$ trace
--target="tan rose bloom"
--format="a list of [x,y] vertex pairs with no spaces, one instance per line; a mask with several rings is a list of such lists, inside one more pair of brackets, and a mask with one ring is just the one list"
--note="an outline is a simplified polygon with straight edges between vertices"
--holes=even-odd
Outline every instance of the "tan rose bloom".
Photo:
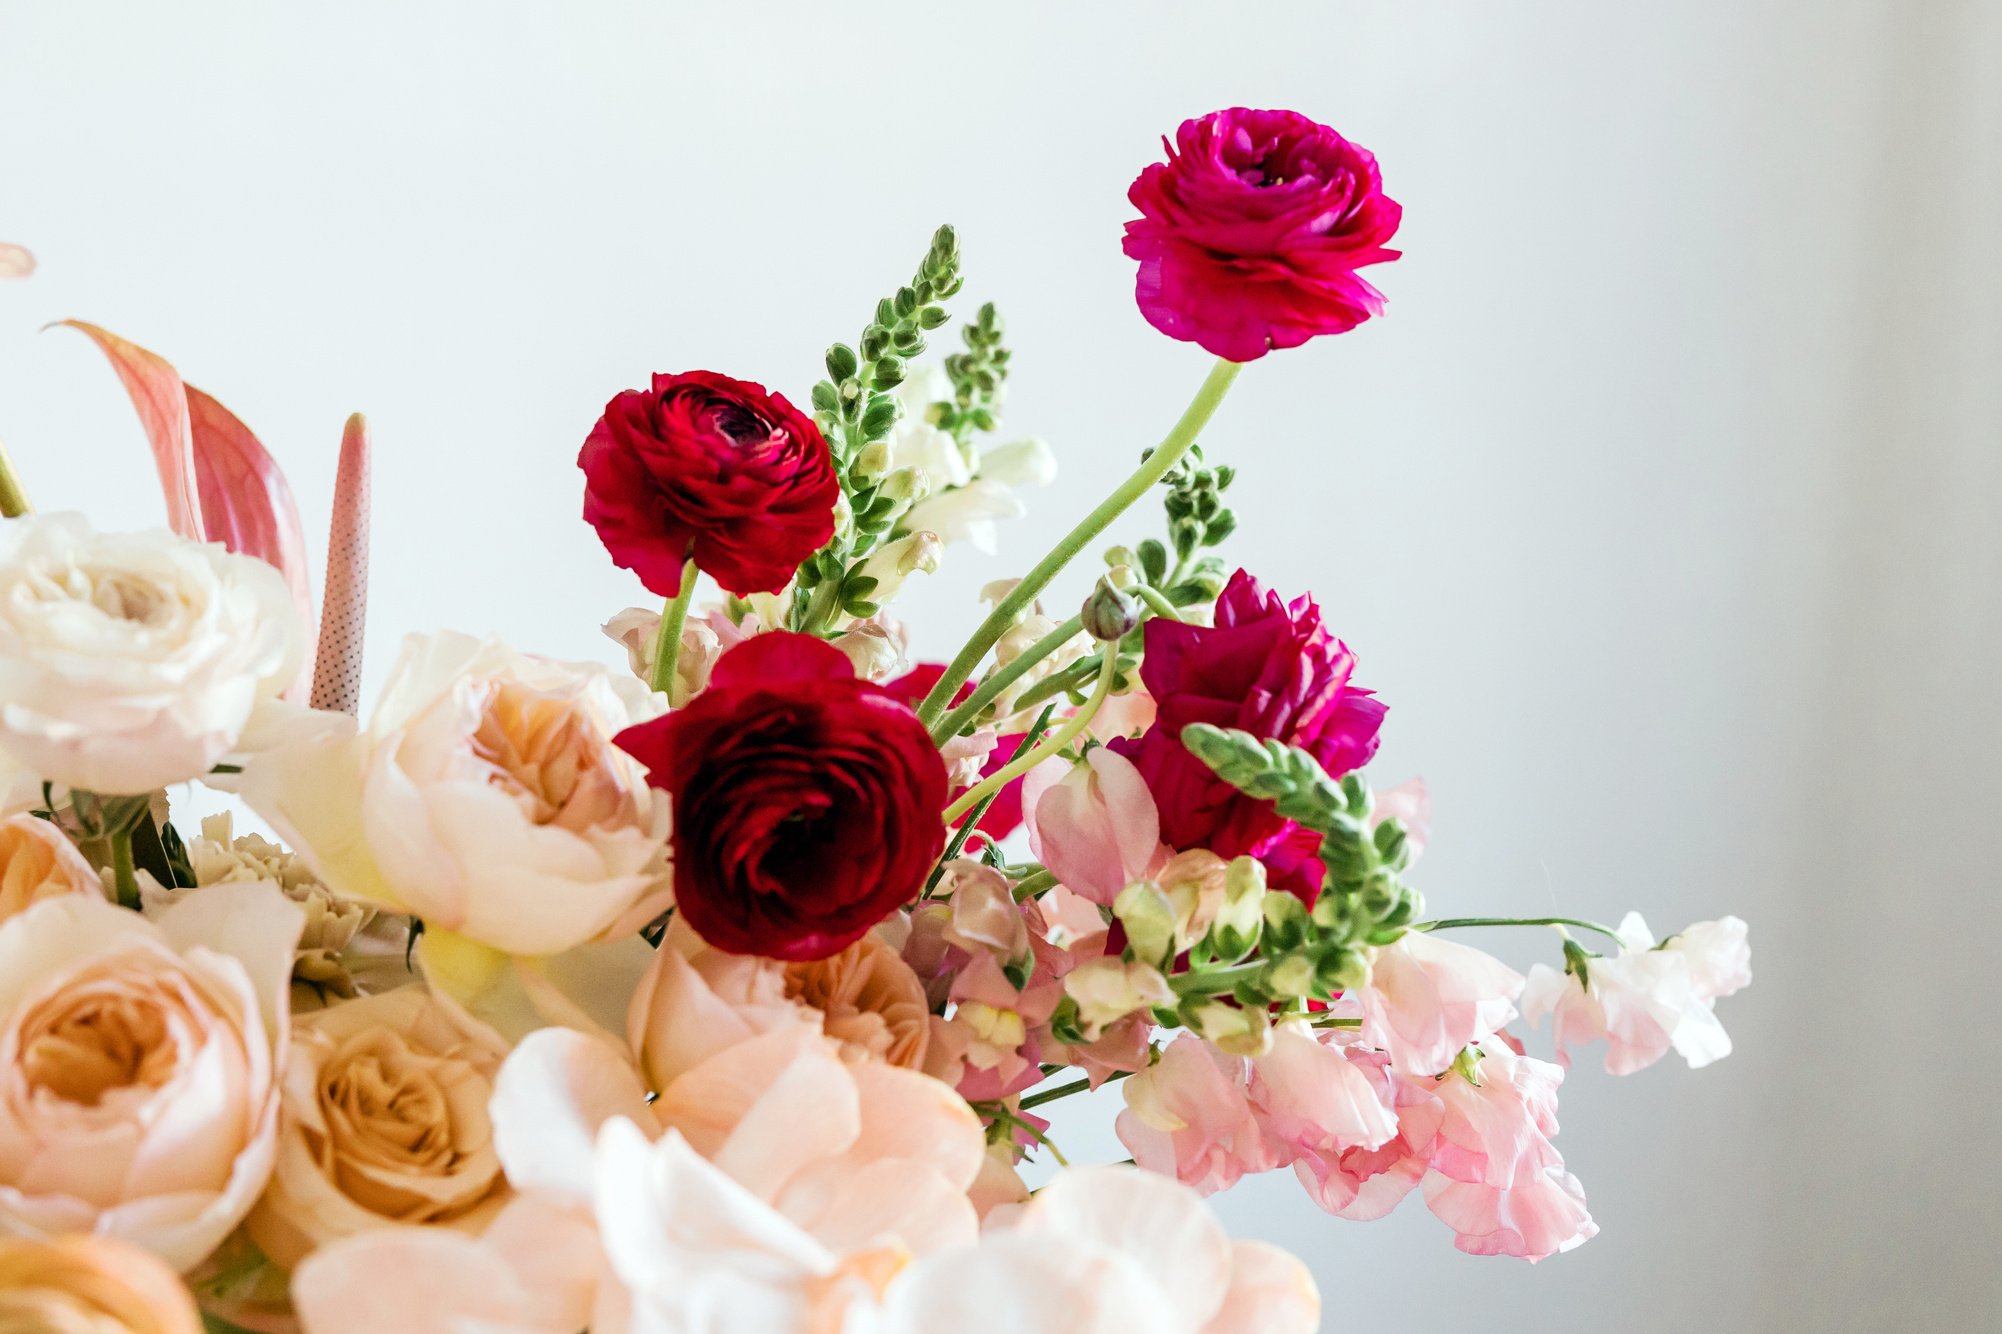
[[252,1238],[274,1263],[290,1269],[316,1247],[345,1236],[396,1224],[439,1225],[479,1234],[508,1197],[487,1111],[495,1075],[505,1052],[489,1035],[469,1033],[424,986],[409,986],[296,1017],[284,1090],[278,1161],[269,1187],[246,1223]]
[[0,1237],[0,1334],[200,1334],[202,1326],[191,1295],[172,1270],[144,1250],[105,1236],[71,1235],[48,1241]]
[[895,948],[870,934],[829,958],[785,965],[786,995],[821,1013],[825,1034],[841,1043],[845,1057],[878,1059],[909,1069],[923,1069],[933,1022],[922,983]]
[[0,922],[12,917],[38,901],[64,894],[81,893],[96,896],[104,895],[97,872],[55,824],[29,814],[18,814],[0,822]]

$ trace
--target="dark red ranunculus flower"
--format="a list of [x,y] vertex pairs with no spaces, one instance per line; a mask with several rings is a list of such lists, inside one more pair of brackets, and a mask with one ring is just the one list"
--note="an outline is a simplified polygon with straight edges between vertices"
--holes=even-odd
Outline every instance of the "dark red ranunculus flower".
[[1382,311],[1383,297],[1355,270],[1399,257],[1385,246],[1398,228],[1402,207],[1384,195],[1375,157],[1328,127],[1292,111],[1232,108],[1182,123],[1166,162],[1149,165],[1129,189],[1129,200],[1144,216],[1126,224],[1124,253],[1140,262],[1135,295],[1146,319],[1169,337],[1195,342],[1217,356],[1243,363],[1318,335],[1345,332]]
[[832,535],[839,487],[828,446],[810,418],[760,385],[705,371],[654,375],[650,390],[627,390],[613,398],[585,441],[578,460],[586,476],[585,514],[618,565],[633,570],[650,591],[665,598],[678,593],[683,565],[690,557],[730,593],[777,592]]
[[1350,681],[1355,657],[1324,628],[1318,606],[1306,595],[1288,604],[1240,569],[1222,591],[1211,628],[1158,617],[1147,621],[1140,674],[1158,709],[1154,724],[1140,738],[1113,740],[1111,748],[1133,761],[1144,777],[1160,811],[1162,840],[1178,850],[1204,846],[1224,857],[1266,853],[1284,838],[1291,827],[1268,802],[1247,797],[1222,780],[1183,746],[1179,736],[1188,723],[1204,722],[1303,747],[1336,778],[1364,764],[1375,752],[1385,706]]
[[677,908],[700,937],[724,950],[792,961],[822,959],[844,948],[918,893],[943,847],[948,773],[917,715],[878,686],[856,679],[846,654],[813,636],[773,630],[746,640],[718,658],[707,689],[686,706],[620,733],[617,743],[649,768],[648,782],[672,794],[674,883]]

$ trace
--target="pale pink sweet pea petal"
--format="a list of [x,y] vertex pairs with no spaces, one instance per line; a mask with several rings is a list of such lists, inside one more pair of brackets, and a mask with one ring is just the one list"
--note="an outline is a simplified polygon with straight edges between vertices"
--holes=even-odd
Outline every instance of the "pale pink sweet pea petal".
[[1411,931],[1373,954],[1370,983],[1353,993],[1364,1014],[1363,1037],[1372,1045],[1387,1051],[1395,1068],[1411,1075],[1431,1075],[1446,1070],[1463,1048],[1499,1031],[1516,1013],[1514,1001],[1523,992],[1524,977],[1484,952],[1425,932]]
[[37,264],[33,254],[24,247],[17,244],[0,242],[0,279],[20,279],[28,277],[35,271]]
[[1370,825],[1372,829],[1387,819],[1397,818],[1405,828],[1410,860],[1416,862],[1428,845],[1431,829],[1431,815],[1429,793],[1423,778],[1414,778],[1395,786],[1374,793]]
[[1297,1257],[1279,1247],[1260,1241],[1240,1240],[1233,1243],[1231,1278],[1220,1308],[1202,1330],[1202,1334],[1311,1334],[1320,1328],[1321,1299],[1311,1273]]
[[1080,766],[1053,759],[1031,771],[1024,780],[1023,807],[1033,853],[1067,888],[1097,903],[1109,906],[1127,884],[1142,878],[1166,860],[1167,851],[1161,843],[1159,815],[1144,778],[1132,762],[1104,747],[1095,747]]
[[1685,960],[1652,950],[1591,960],[1586,986],[1574,975],[1539,964],[1532,967],[1523,996],[1523,1018],[1534,1027],[1550,1015],[1559,1063],[1569,1067],[1571,1048],[1600,1040],[1606,1041],[1605,1068],[1609,1074],[1628,1075],[1653,1064],[1669,1051],[1691,994]]
[[1389,1214],[1425,1175],[1444,1109],[1433,1091],[1437,1081],[1430,1077],[1407,1077],[1393,1072],[1384,1054],[1350,1047],[1348,1057],[1369,1078],[1380,1100],[1394,1108],[1398,1133],[1375,1149],[1351,1148],[1334,1154],[1304,1153],[1294,1162],[1295,1172],[1311,1197],[1329,1213],[1355,1221],[1371,1221]]
[[1363,1067],[1353,1062],[1331,1033],[1317,1033],[1303,1022],[1294,1021],[1275,1027],[1271,1051],[1252,1060],[1249,1098],[1264,1127],[1296,1154],[1337,1155],[1349,1149],[1377,1149],[1398,1134],[1398,1122]]
[[1568,1173],[1550,1138],[1556,1131],[1556,1091],[1564,1076],[1560,1067],[1515,1053],[1500,1041],[1483,1046],[1476,1083],[1455,1070],[1436,1083],[1443,1114],[1423,1188],[1428,1207],[1455,1230],[1457,1248],[1475,1254],[1504,1254],[1534,1260],[1578,1246],[1597,1232],[1576,1179]]
[[1752,982],[1747,924],[1735,915],[1717,920],[1699,922],[1672,936],[1663,949],[1683,955],[1689,962],[1693,993],[1698,1000],[1709,1001],[1734,994]]
[[1116,1133],[1140,1167],[1175,1178],[1205,1195],[1226,1188],[1245,1175],[1272,1170],[1289,1160],[1288,1150],[1264,1128],[1249,1102],[1244,1058],[1226,1056],[1193,1035],[1184,1034],[1169,1044],[1156,1064],[1122,1083],[1127,1108],[1116,1117]]

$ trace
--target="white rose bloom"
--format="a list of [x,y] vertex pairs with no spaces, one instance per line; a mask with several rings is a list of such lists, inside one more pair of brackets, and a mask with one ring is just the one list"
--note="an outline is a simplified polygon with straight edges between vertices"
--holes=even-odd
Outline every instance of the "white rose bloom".
[[53,514],[17,518],[0,525],[0,788],[19,785],[5,775],[25,772],[40,780],[111,794],[143,793],[203,775],[236,746],[257,712],[299,676],[305,639],[289,589],[279,571],[261,561],[160,531],[96,534],[79,515]]
[[428,932],[451,932],[510,955],[554,955],[608,933],[635,930],[668,904],[664,845],[669,821],[667,798],[646,785],[642,766],[612,744],[619,730],[659,714],[663,701],[639,682],[597,666],[532,658],[494,641],[445,633],[409,638],[365,730],[338,730],[279,747],[251,761],[243,776],[243,796],[336,894],[423,918]]

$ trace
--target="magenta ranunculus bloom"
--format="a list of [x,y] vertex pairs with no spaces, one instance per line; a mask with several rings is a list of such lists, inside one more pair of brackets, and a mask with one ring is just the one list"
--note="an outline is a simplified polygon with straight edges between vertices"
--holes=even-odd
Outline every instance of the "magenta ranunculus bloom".
[[1385,195],[1374,155],[1298,112],[1232,108],[1182,123],[1166,162],[1149,165],[1129,188],[1129,200],[1144,216],[1126,224],[1124,252],[1140,262],[1135,293],[1142,313],[1158,330],[1233,361],[1246,362],[1321,334],[1343,333],[1382,311],[1384,298],[1356,270],[1399,257],[1385,246],[1401,222],[1401,207]]
[[1306,595],[1288,604],[1241,569],[1232,577],[1217,603],[1213,627],[1156,618],[1147,622],[1141,676],[1158,709],[1155,723],[1140,738],[1111,743],[1140,769],[1159,808],[1162,840],[1178,850],[1204,846],[1224,857],[1265,853],[1283,843],[1292,826],[1275,813],[1271,802],[1245,797],[1185,749],[1179,736],[1188,723],[1204,722],[1303,747],[1337,778],[1365,764],[1374,755],[1385,707],[1367,691],[1351,685],[1354,655],[1324,627],[1318,606]]

